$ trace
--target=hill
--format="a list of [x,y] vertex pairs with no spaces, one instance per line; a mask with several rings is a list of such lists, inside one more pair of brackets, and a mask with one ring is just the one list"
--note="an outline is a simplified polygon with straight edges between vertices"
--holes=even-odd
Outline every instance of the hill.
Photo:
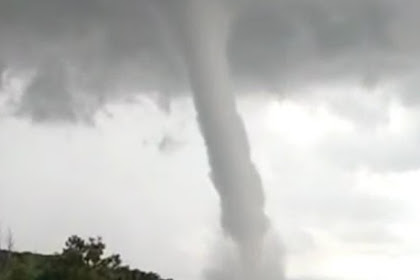
[[157,273],[151,272],[145,272],[138,269],[132,269],[128,266],[123,266],[119,255],[104,256],[105,245],[100,238],[90,238],[86,241],[77,236],[72,236],[66,242],[62,252],[51,255],[45,255],[28,252],[13,252],[5,250],[0,250],[0,280],[172,280],[161,278]]

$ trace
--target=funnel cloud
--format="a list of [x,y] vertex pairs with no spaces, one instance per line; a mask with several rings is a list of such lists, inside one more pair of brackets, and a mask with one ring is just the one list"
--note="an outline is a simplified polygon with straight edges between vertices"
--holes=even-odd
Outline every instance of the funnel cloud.
[[[222,268],[228,275],[222,275],[222,279],[283,279],[280,267],[280,261],[272,268],[265,266],[262,262],[266,237],[270,224],[264,210],[265,201],[261,179],[256,168],[252,162],[249,144],[244,125],[237,111],[233,88],[231,84],[228,64],[226,58],[226,32],[229,22],[217,1],[211,3],[207,1],[185,0],[181,18],[175,20],[184,50],[199,125],[206,144],[211,171],[210,177],[220,197],[221,213],[221,223],[224,231],[233,241],[236,246],[237,261],[238,265],[231,268]],[[170,11],[180,7],[171,7]],[[272,276],[273,270],[277,273]]]

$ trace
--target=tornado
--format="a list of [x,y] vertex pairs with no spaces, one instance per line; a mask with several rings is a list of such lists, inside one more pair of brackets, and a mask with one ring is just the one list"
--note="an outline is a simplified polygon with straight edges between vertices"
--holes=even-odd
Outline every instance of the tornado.
[[[198,124],[205,143],[209,163],[211,171],[209,175],[213,185],[220,197],[221,215],[221,224],[224,232],[235,244],[238,265],[231,268],[227,275],[218,278],[241,279],[266,279],[268,274],[262,263],[265,239],[270,226],[270,222],[264,211],[265,205],[265,200],[261,178],[251,158],[250,146],[244,124],[239,114],[232,85],[226,51],[231,19],[226,7],[220,1],[198,0],[173,1],[169,10],[176,11],[177,15],[175,23],[179,33],[179,41],[184,57],[197,115]],[[282,275],[275,273],[274,279],[283,279]]]

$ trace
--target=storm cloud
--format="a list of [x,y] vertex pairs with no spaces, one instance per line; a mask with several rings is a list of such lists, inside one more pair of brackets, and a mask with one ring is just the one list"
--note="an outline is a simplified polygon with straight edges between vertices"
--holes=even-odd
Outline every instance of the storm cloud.
[[[159,94],[166,100],[189,92],[179,34],[170,32],[160,20],[153,2],[165,3],[167,1],[125,0],[120,1],[94,0],[77,1],[51,0],[26,1],[22,0],[1,0],[0,5],[0,61],[3,71],[29,81],[22,91],[21,102],[16,105],[16,114],[30,117],[38,121],[83,121],[90,117],[106,103],[116,101],[125,101],[138,94]],[[280,95],[298,88],[317,84],[352,83],[371,88],[385,82],[395,81],[400,85],[397,97],[407,104],[417,103],[415,76],[419,67],[420,38],[416,35],[417,17],[415,13],[419,5],[416,1],[369,0],[345,1],[320,0],[310,1],[271,0],[255,1],[226,0],[221,1],[232,22],[228,31],[228,59],[237,92],[252,92],[258,90],[266,90]]]

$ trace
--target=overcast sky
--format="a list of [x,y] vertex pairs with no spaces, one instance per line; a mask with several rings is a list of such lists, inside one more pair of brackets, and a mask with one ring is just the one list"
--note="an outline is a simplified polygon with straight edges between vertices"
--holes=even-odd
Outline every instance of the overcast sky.
[[[13,231],[17,249],[49,253],[59,251],[68,235],[102,236],[112,252],[118,252],[131,265],[179,280],[198,280],[217,258],[216,249],[224,244],[219,223],[218,197],[208,178],[209,169],[203,141],[198,129],[179,50],[178,35],[166,26],[165,18],[179,15],[163,12],[165,2],[121,0],[117,2],[105,1],[0,0],[0,70],[2,74],[0,98],[0,223],[4,233],[10,227]],[[228,56],[238,98],[239,108],[249,134],[253,159],[263,179],[268,213],[284,246],[286,273],[289,279],[373,280],[420,279],[420,206],[418,202],[420,175],[420,117],[417,75],[419,69],[420,37],[416,34],[418,2],[409,0],[395,1],[389,0],[239,1],[220,1],[232,20],[228,43]]]
[[[221,240],[217,197],[207,178],[208,169],[201,139],[193,117],[193,109],[188,99],[175,102],[172,115],[165,115],[151,102],[146,101],[136,105],[111,107],[114,117],[98,116],[96,127],[34,125],[26,121],[7,118],[0,122],[0,208],[3,229],[10,227],[14,232],[17,249],[50,252],[59,250],[67,236],[74,233],[84,236],[102,235],[113,252],[119,252],[130,264],[179,279],[199,279],[211,258],[212,249]],[[295,101],[278,102],[259,98],[243,98],[241,107],[252,141],[254,159],[262,175],[268,199],[267,210],[284,242],[288,275],[338,279],[418,279],[417,264],[420,258],[418,188],[420,173],[416,166],[418,146],[418,119],[416,112],[394,105],[389,123],[371,130],[340,117],[320,106],[303,105]]]

